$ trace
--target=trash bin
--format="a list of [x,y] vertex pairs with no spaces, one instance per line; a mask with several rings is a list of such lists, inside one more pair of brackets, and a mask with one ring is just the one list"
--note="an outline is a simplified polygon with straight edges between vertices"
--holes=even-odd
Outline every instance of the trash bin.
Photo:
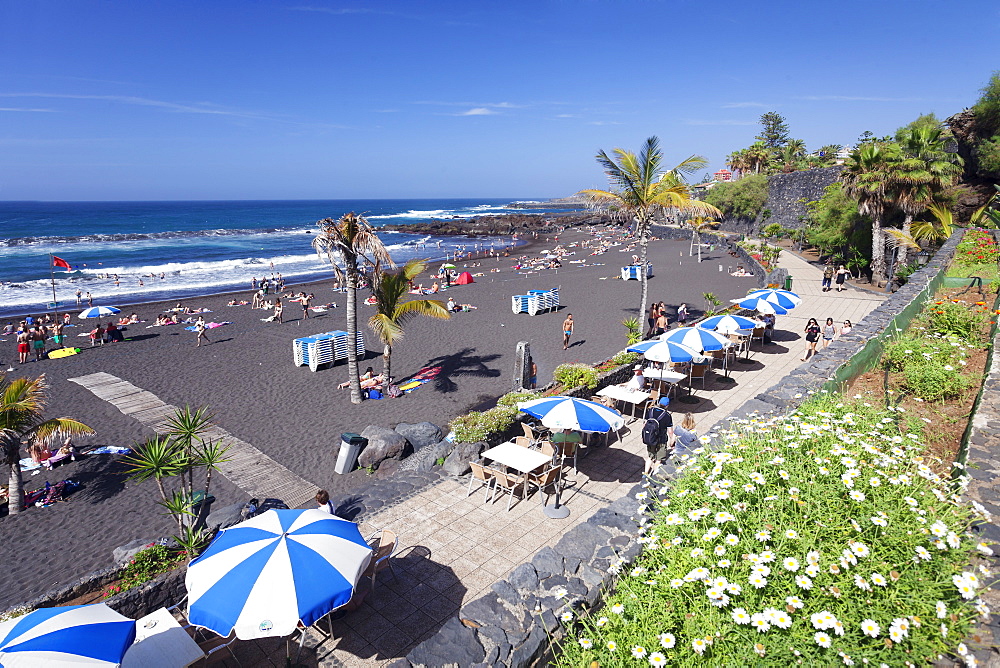
[[793,278],[791,275],[787,275],[785,279],[784,285],[784,289],[788,291],[792,291]]
[[368,440],[356,433],[343,433],[340,449],[335,467],[335,472],[339,474],[344,474],[350,472],[354,467],[360,452],[367,444]]

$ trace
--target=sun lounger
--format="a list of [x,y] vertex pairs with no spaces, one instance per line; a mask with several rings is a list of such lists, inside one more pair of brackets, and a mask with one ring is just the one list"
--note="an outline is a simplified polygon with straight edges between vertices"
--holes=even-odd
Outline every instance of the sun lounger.
[[527,313],[532,316],[542,311],[554,310],[560,305],[559,298],[559,288],[549,290],[530,290],[527,295],[516,295],[512,296],[512,312],[516,314],[519,313]]
[[[335,363],[338,359],[347,359],[348,355],[349,337],[346,331],[337,330],[309,337],[298,338],[293,341],[293,360],[296,366],[304,366],[308,365],[311,371],[315,372],[321,364]],[[357,335],[357,354],[362,357],[366,352],[363,333],[359,331]]]

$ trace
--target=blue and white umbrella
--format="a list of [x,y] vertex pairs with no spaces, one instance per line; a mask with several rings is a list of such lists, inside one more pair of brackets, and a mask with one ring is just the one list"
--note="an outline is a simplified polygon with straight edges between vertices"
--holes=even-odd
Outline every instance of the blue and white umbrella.
[[54,607],[37,609],[23,616],[0,623],[0,665],[4,668],[35,668],[42,665],[48,668],[82,668],[88,666],[118,667],[126,651],[134,642],[136,632],[135,622],[101,603],[92,605]]
[[726,314],[724,315],[719,315],[708,318],[696,326],[725,333],[731,333],[740,330],[752,329],[761,325],[761,323],[746,317]]
[[362,537],[356,524],[317,509],[302,510],[271,510],[222,531],[190,566],[185,579],[189,603],[188,620],[194,625],[209,629],[224,638],[234,630],[241,640],[290,635],[300,622],[307,627],[333,610],[348,603],[359,579],[369,563],[373,551]]
[[801,297],[797,294],[793,292],[785,290],[770,288],[752,290],[746,297],[756,297],[763,298],[786,309],[791,309],[801,303]]
[[659,362],[690,362],[697,358],[701,358],[700,352],[682,344],[670,341],[654,340],[649,340],[629,346],[628,352],[635,352],[643,354],[647,360]]
[[551,429],[569,429],[578,431],[606,433],[612,430],[619,430],[624,424],[624,418],[617,410],[592,401],[563,396],[554,396],[518,403],[519,410],[540,419],[543,425]]
[[122,311],[114,307],[101,306],[87,308],[77,316],[82,319],[102,317],[112,315],[118,314]]
[[741,300],[733,300],[742,308],[768,314],[772,314],[783,315],[788,313],[788,309],[760,297],[749,296]]
[[710,330],[697,327],[682,327],[668,332],[660,336],[660,340],[679,343],[695,350],[708,352],[723,349],[733,344],[727,337]]

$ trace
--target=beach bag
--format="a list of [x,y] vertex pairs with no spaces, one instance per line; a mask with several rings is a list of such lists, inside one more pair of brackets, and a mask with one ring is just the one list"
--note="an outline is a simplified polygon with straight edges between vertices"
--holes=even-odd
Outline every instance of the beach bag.
[[651,418],[645,421],[642,429],[641,436],[643,443],[647,446],[657,446],[661,441],[661,427],[658,420]]
[[403,392],[398,385],[394,384],[390,384],[386,391],[386,396],[390,398],[398,398],[403,396]]
[[368,399],[378,400],[383,398],[382,392],[376,389],[369,389],[368,392]]

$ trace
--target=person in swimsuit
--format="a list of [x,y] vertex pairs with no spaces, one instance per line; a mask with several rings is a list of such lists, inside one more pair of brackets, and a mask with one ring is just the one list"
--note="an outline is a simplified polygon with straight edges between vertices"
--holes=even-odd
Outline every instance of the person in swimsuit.
[[53,334],[52,338],[54,343],[57,347],[61,348],[66,347],[63,345],[64,341],[63,331],[64,327],[63,323],[57,323],[52,327]]
[[308,319],[309,315],[309,311],[311,300],[313,299],[314,295],[311,293],[307,295],[303,294],[299,300],[301,304],[303,312],[303,319]]
[[677,322],[680,327],[684,327],[686,323],[688,316],[688,309],[686,303],[682,303],[677,310]]
[[563,322],[563,342],[564,350],[568,349],[570,338],[574,330],[574,323],[572,314],[570,313]]
[[825,324],[822,329],[823,347],[825,349],[835,337],[836,333],[836,328],[832,318],[827,318]]
[[45,351],[46,335],[44,326],[40,325],[32,331],[31,337],[33,344],[34,353],[36,361],[41,361]]
[[22,330],[18,333],[16,341],[17,341],[17,346],[19,357],[19,363],[23,364],[27,362],[30,350],[29,335],[27,331]]
[[196,340],[196,347],[200,347],[203,338],[208,343],[212,342],[205,336],[206,328],[206,324],[203,317],[199,316],[195,324]]
[[282,323],[282,318],[283,306],[280,298],[276,298],[274,306],[274,318],[279,324]]

